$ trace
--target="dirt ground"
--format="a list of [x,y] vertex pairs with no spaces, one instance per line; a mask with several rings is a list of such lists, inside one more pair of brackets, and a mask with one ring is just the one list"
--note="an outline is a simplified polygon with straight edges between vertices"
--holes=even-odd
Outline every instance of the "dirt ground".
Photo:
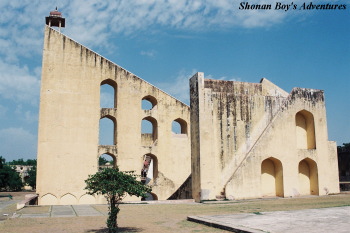
[[[210,215],[240,213],[253,213],[269,211],[305,209],[344,206],[350,205],[350,194],[336,195],[320,197],[289,198],[271,199],[260,199],[239,201],[223,202],[207,202],[204,204],[131,204],[120,205],[121,210],[118,219],[118,224],[120,228],[120,232],[143,232],[148,233],[160,232],[164,233],[177,232],[227,232],[199,224],[187,221],[186,217],[190,215]],[[106,216],[100,216],[98,217],[73,217],[39,218],[12,218],[0,222],[0,232],[12,233],[25,232],[31,233],[44,232],[68,232],[66,233],[95,232],[101,233],[107,231],[105,226]],[[22,211],[29,213],[32,211],[48,211],[49,207],[26,207]],[[92,206],[103,213],[107,213],[107,205],[95,205]]]

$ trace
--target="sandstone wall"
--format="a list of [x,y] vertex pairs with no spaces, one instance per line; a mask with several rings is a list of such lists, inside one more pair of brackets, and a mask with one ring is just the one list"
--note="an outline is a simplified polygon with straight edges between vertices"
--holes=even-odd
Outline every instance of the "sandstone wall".
[[[250,83],[214,80],[204,79],[204,73],[199,73],[190,79],[191,92],[192,144],[192,163],[193,195],[197,201],[205,199],[214,199],[221,194],[225,194],[227,198],[249,198],[265,196],[291,196],[307,194],[323,194],[339,192],[338,188],[335,143],[328,141],[325,109],[323,92],[318,90],[296,88],[289,94],[284,91],[266,79],[262,79],[260,83]],[[305,190],[305,186],[310,186],[311,193],[300,192],[301,189]],[[192,116],[199,119],[197,125],[193,120]],[[303,144],[306,148],[298,148]],[[307,171],[309,175],[305,175],[303,171]],[[317,146],[312,146],[312,141]],[[310,144],[310,149],[306,146]]]
[[[43,56],[40,107],[38,149],[38,167],[37,190],[39,194],[39,204],[73,204],[100,203],[105,200],[100,197],[94,197],[86,195],[84,179],[98,170],[98,159],[101,154],[107,153],[116,158],[116,164],[124,171],[135,170],[139,175],[143,164],[143,155],[148,154],[154,159],[157,168],[156,177],[150,183],[153,187],[153,195],[160,200],[164,200],[168,198],[184,183],[191,173],[190,162],[190,115],[188,106],[131,73],[60,33],[46,26]],[[113,121],[115,134],[113,145],[99,145],[99,120],[106,117]],[[103,83],[112,86],[115,90],[115,108],[100,108],[100,87]],[[144,118],[153,123],[154,135],[149,139],[149,135],[141,135],[141,123]],[[181,122],[185,130],[182,134],[173,134],[171,125],[174,120]],[[153,108],[149,110],[142,110],[141,105],[142,99],[147,99],[154,102]]]

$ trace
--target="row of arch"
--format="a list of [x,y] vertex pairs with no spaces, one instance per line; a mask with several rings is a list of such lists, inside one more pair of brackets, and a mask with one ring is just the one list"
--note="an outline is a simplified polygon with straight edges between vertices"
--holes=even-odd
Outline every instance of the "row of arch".
[[50,193],[47,193],[40,198],[40,204],[42,205],[55,203],[57,204],[59,200],[59,204],[62,205],[81,204],[88,204],[95,203],[96,201],[95,197],[91,195],[85,194],[82,195],[78,198],[74,195],[70,193],[67,193],[63,195],[59,198],[55,195]]
[[[100,107],[103,108],[117,108],[117,97],[118,99],[117,92],[117,83],[113,80],[109,79],[105,79],[107,80],[102,81],[100,87]],[[150,110],[157,106],[158,102],[156,98],[150,95],[146,95],[148,96],[144,96],[141,100],[141,108],[144,110]]]
[[[261,178],[262,196],[284,196],[283,173],[283,167],[281,161],[275,158],[271,157],[261,162]],[[299,195],[319,195],[318,178],[318,171],[316,162],[309,158],[307,158],[300,161],[298,167]]]
[[[103,116],[100,120],[99,135],[99,145],[116,145],[117,137],[117,122],[115,117],[107,114]],[[102,81],[100,87],[100,107],[104,108],[117,109],[118,87],[116,82],[111,79],[107,79]],[[158,122],[155,118],[150,116],[145,116],[141,121],[141,136],[143,144],[148,146],[156,141],[158,137]],[[180,134],[187,135],[188,131],[188,125],[186,121],[180,118],[178,118],[172,121],[171,130],[174,134]],[[152,110],[157,106],[158,102],[155,97],[150,95],[145,95],[141,100],[141,108],[144,110]]]
[[[99,145],[116,145],[117,139],[117,121],[113,116],[107,115],[100,119],[100,124],[99,131],[100,129],[99,138]],[[158,122],[154,117],[149,116],[142,119],[141,126],[141,137],[149,139],[147,144],[152,143],[158,139]],[[178,118],[172,121],[172,126],[171,130],[173,134],[178,134],[187,135],[188,129],[187,122],[180,118]]]
[[[70,193],[67,193],[63,195],[59,198],[58,199],[56,195],[49,193],[47,193],[41,197],[40,202],[41,205],[47,205],[45,204],[52,205],[52,203],[54,203],[62,205],[86,204],[95,204],[96,200],[95,196],[87,194],[84,194],[78,198],[74,195]],[[141,199],[146,201],[150,200],[158,200],[158,198],[156,194],[152,193],[148,193],[146,198]]]
[[[305,110],[300,110],[295,116],[297,147],[299,149],[316,149],[315,130],[314,118],[312,113]],[[100,102],[101,108],[117,108],[117,83],[113,80],[107,79],[101,82],[100,94],[101,98]],[[153,139],[157,137],[157,122],[155,118],[149,117],[145,117],[142,121],[142,130],[147,131],[142,133],[152,134]],[[158,103],[157,99],[151,95],[147,95],[141,99],[141,105],[142,109],[146,110],[150,110],[154,108]],[[183,120],[179,118],[173,121],[172,131],[176,133],[187,134],[187,123]],[[114,130],[116,127],[116,120],[111,117],[107,117],[114,123]],[[112,103],[107,104],[108,95],[110,100],[113,100]],[[110,89],[105,91],[105,88]]]

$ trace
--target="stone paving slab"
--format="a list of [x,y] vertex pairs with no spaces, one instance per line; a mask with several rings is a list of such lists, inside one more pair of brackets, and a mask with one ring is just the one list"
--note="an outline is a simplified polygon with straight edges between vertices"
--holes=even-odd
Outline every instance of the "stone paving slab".
[[188,220],[231,231],[236,232],[259,233],[263,232],[278,233],[298,233],[302,232],[315,233],[325,232],[340,233],[346,233],[350,232],[350,206],[340,207],[302,210],[288,211],[262,212],[255,214],[242,214],[224,215],[202,216],[189,216]]
[[73,207],[77,216],[103,216],[103,214],[102,213],[98,211],[90,205],[74,205]]
[[51,217],[73,217],[77,216],[74,210],[73,210],[72,206],[68,205],[59,205],[55,206],[52,206],[51,213]]
[[18,217],[21,218],[43,218],[50,217],[50,213],[43,213],[41,214],[22,214]]

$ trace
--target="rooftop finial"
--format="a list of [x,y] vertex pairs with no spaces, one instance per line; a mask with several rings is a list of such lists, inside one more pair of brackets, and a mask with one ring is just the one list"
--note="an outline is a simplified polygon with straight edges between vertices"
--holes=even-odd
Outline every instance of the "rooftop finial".
[[58,8],[57,5],[55,10],[50,12],[50,16],[46,17],[46,24],[50,27],[59,27],[59,31],[61,27],[65,27],[65,18],[63,18],[61,12],[58,11]]

